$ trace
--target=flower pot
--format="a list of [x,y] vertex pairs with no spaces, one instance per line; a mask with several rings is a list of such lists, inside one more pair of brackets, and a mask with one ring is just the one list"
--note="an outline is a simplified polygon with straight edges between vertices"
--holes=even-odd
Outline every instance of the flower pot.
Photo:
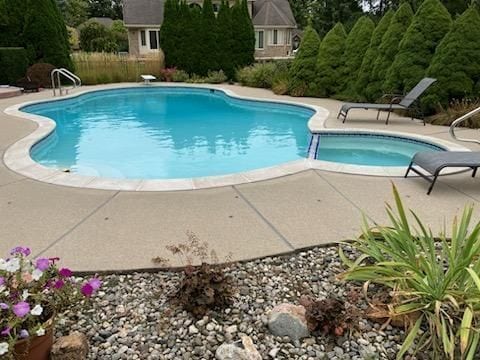
[[53,343],[53,317],[44,324],[45,331],[45,335],[41,336],[33,336],[27,339],[22,340],[17,342],[14,347],[14,360],[48,360],[50,357],[50,353]]

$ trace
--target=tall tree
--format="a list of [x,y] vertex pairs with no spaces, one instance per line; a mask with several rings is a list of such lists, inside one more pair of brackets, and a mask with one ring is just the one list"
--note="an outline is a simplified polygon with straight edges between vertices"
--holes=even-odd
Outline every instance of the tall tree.
[[312,21],[313,26],[322,38],[336,23],[341,22],[348,30],[352,28],[354,24],[363,14],[363,10],[361,6],[361,2],[358,0],[324,0],[320,1],[312,1],[309,8],[309,12],[311,13]]
[[340,75],[339,71],[342,63],[341,58],[344,52],[345,47],[346,33],[342,23],[338,23],[326,34],[319,47],[319,51],[316,68],[317,70],[317,79],[316,84],[319,97],[329,97],[332,95],[337,93],[340,85]]
[[122,20],[123,18],[123,0],[112,0],[112,18],[115,20]]
[[54,0],[27,0],[27,11],[25,16],[24,37],[26,46],[31,55],[32,59],[36,62],[46,62],[58,67],[63,67],[73,69],[73,64],[70,57],[70,47],[68,39],[68,32]]
[[218,30],[216,18],[211,0],[203,0],[202,15],[200,31],[200,42],[206,51],[204,51],[202,56],[197,59],[197,75],[206,76],[209,70],[218,70],[218,64],[217,58],[218,54],[218,49],[217,38]]
[[443,106],[447,106],[449,101],[455,98],[460,99],[466,96],[469,97],[480,95],[480,90],[477,85],[480,85],[480,17],[476,8],[472,7],[464,12],[454,23],[450,31],[444,38],[438,46],[430,66],[427,71],[427,75],[438,80],[433,86],[426,96],[422,98],[422,104],[431,110],[439,105]]
[[218,35],[218,55],[217,57],[219,68],[224,71],[228,78],[233,78],[235,73],[235,65],[232,56],[232,50],[234,45],[232,40],[233,36],[231,10],[227,1],[222,0],[217,17]]
[[294,96],[315,96],[318,92],[316,88],[316,66],[320,42],[319,36],[310,24],[305,30],[300,46],[291,66],[290,71],[289,93]]
[[77,27],[88,19],[88,11],[89,5],[86,0],[66,0],[63,9],[63,14],[66,22],[69,26],[73,27]]
[[371,41],[363,59],[359,70],[357,79],[354,85],[354,93],[355,101],[365,101],[366,99],[365,90],[371,79],[373,65],[378,55],[379,49],[382,39],[388,28],[394,15],[394,10],[388,10],[382,18],[376,27],[371,39]]
[[342,93],[342,97],[351,100],[354,98],[354,80],[357,79],[362,62],[371,40],[375,25],[373,21],[368,16],[362,16],[356,23],[348,35],[345,44],[345,50],[342,56],[342,64],[339,70],[340,77],[339,92]]
[[241,67],[252,64],[254,61],[255,35],[252,21],[248,11],[247,2],[246,0],[241,1],[237,0],[232,9],[232,29],[234,29],[233,34],[233,48],[232,54],[236,67]]
[[373,65],[372,63],[373,68],[369,82],[365,90],[365,95],[368,100],[371,101],[377,100],[382,94],[382,86],[388,71],[398,51],[400,43],[404,34],[411,22],[413,15],[412,9],[408,3],[404,3],[395,13],[387,31],[384,35],[378,51],[378,55]]
[[179,5],[178,0],[166,0],[164,4],[164,17],[163,22],[161,26],[160,33],[160,41],[161,47],[164,53],[165,59],[165,67],[173,67],[177,66],[178,57],[177,51],[180,43],[178,42],[177,35],[179,35],[177,32],[177,25],[179,21],[180,14],[179,13]]
[[400,45],[399,50],[392,65],[388,71],[386,79],[383,86],[384,91],[390,93],[401,93],[408,91],[420,81],[424,76],[426,71],[435,52],[436,47],[450,29],[451,23],[451,17],[448,11],[439,0],[425,0],[419,8],[405,34]]
[[23,35],[25,23],[25,14],[27,10],[27,0],[3,0],[2,10],[3,14],[3,27],[0,38],[0,46],[12,47],[21,46],[25,46],[25,40]]
[[111,18],[113,17],[113,13],[112,0],[89,0],[89,4],[88,9],[89,17],[107,17]]

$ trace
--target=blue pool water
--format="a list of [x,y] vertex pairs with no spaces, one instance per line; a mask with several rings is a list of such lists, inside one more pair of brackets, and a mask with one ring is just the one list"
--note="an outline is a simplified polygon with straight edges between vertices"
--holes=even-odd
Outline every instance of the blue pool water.
[[314,111],[305,107],[273,103],[240,100],[232,98],[219,91],[212,92],[207,89],[177,88],[157,88],[151,87],[101,91],[92,92],[79,97],[23,107],[22,111],[49,117],[57,123],[55,132],[32,148],[31,155],[34,160],[46,166],[62,169],[68,168],[77,174],[116,178],[151,179],[185,178],[227,174],[256,169],[305,158],[310,138],[307,123]]
[[408,166],[414,154],[421,151],[445,151],[441,147],[421,141],[407,139],[401,137],[381,135],[352,133],[354,134],[332,134],[320,134],[315,157],[320,160],[350,164],[374,166]]

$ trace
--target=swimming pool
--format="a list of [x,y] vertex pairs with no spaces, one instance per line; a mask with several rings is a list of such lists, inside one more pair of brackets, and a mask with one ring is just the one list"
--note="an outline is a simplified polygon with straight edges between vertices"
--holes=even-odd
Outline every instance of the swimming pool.
[[73,98],[25,106],[21,111],[50,118],[56,122],[55,131],[32,148],[30,154],[33,159],[44,166],[59,169],[66,169],[79,175],[123,179],[164,179],[187,178],[222,175],[259,169],[306,158],[310,137],[307,123],[316,111],[306,107],[279,103],[254,101],[233,98],[218,90],[174,87],[138,87],[125,89],[95,91]]
[[318,160],[347,164],[369,166],[394,167],[399,167],[408,166],[414,154],[421,151],[445,151],[444,147],[427,142],[403,136],[394,136],[394,135],[358,133],[354,132],[350,133],[326,133],[315,134],[316,141],[312,141],[312,157]]

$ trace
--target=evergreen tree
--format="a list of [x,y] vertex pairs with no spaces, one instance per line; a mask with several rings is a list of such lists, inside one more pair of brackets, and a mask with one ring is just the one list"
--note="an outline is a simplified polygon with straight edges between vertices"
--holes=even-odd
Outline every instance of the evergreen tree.
[[363,14],[362,1],[358,0],[324,0],[320,1],[311,1],[308,8],[304,10],[311,16],[314,28],[321,37],[325,36],[326,33],[334,27],[336,23],[342,23],[347,30],[352,29],[353,25]]
[[375,23],[369,18],[363,15],[356,23],[347,37],[345,45],[345,50],[342,59],[342,65],[339,70],[340,76],[340,86],[339,90],[346,99],[353,99],[355,79],[357,79],[362,62],[371,40],[373,32],[375,28]]
[[24,37],[26,46],[32,57],[35,62],[46,62],[58,67],[63,67],[73,69],[73,64],[70,57],[70,48],[68,40],[68,34],[62,16],[60,16],[54,0],[27,0],[27,11],[25,17]]
[[315,96],[317,93],[316,86],[316,66],[320,42],[319,36],[310,24],[305,30],[303,36],[300,46],[291,66],[290,70],[289,93],[294,96]]
[[5,47],[15,47],[19,46],[21,47],[25,46],[25,41],[23,35],[25,20],[25,15],[27,8],[27,0],[3,0],[2,10],[3,14],[3,19],[1,27],[0,46]]
[[430,66],[427,71],[427,75],[438,80],[429,91],[427,95],[422,98],[422,104],[432,109],[438,105],[447,106],[450,100],[480,95],[478,91],[475,87],[480,80],[480,17],[476,8],[472,7],[464,12],[454,23],[450,31],[438,45]]
[[365,90],[370,81],[373,69],[373,65],[378,55],[382,39],[388,28],[394,15],[394,11],[388,10],[381,19],[374,31],[368,48],[363,59],[359,70],[357,79],[354,85],[353,94],[356,100],[362,101],[366,100]]
[[232,55],[235,67],[241,67],[249,65],[254,62],[255,36],[254,30],[251,18],[249,14],[246,0],[241,1],[237,0],[232,9],[232,16],[233,42]]
[[373,66],[373,68],[370,80],[365,90],[366,98],[370,101],[376,101],[382,94],[382,86],[387,73],[393,62],[394,58],[398,51],[400,43],[404,34],[411,22],[413,15],[411,8],[406,2],[395,12],[387,31],[384,35],[378,51],[378,55]]
[[316,83],[318,95],[322,97],[329,97],[332,95],[337,93],[340,82],[340,74],[341,58],[344,52],[345,47],[346,35],[345,29],[341,23],[337,23],[332,30],[330,30],[322,41],[319,47],[319,52],[316,65],[317,71],[317,79]]
[[176,25],[179,21],[179,7],[178,0],[167,0],[164,4],[164,17],[163,22],[160,29],[160,36],[159,40],[165,57],[165,66],[168,68],[177,66],[178,59],[177,50],[181,44],[177,40],[177,27]]
[[197,68],[196,74],[203,76],[207,75],[209,70],[218,70],[218,63],[217,59],[218,53],[217,35],[218,31],[216,19],[211,0],[204,0],[203,3],[202,12],[201,27],[199,28],[200,42],[202,45],[202,55],[197,60],[196,66]]
[[398,53],[392,65],[388,71],[387,76],[382,89],[386,92],[397,92],[402,93],[409,90],[413,87],[423,78],[433,56],[437,45],[449,30],[451,25],[451,17],[449,13],[439,0],[425,0],[415,15],[401,42]]
[[217,17],[218,35],[218,54],[217,59],[219,68],[223,70],[227,77],[231,79],[235,73],[235,65],[232,56],[233,41],[232,43],[233,34],[231,14],[231,10],[227,1],[222,0]]
[[201,70],[198,65],[198,61],[200,57],[204,56],[205,52],[205,48],[201,42],[202,37],[201,34],[203,22],[201,7],[196,4],[189,5],[185,3],[184,6],[185,10],[183,12],[183,37],[184,41],[181,46],[182,52],[182,61],[184,65],[183,69],[191,74],[198,74]]

